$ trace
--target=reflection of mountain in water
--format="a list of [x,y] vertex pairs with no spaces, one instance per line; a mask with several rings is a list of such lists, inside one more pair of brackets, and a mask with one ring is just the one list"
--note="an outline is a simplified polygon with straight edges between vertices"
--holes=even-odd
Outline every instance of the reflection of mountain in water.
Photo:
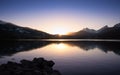
[[88,51],[86,50],[91,50],[95,48],[98,48],[106,53],[109,51],[111,51],[119,55],[120,55],[120,42],[109,42],[111,41],[107,42],[108,41],[104,42],[106,41],[102,42],[103,41],[99,42],[101,41],[95,42],[96,41],[92,42],[85,41],[87,42],[83,41],[85,42],[66,42],[69,43],[71,45],[81,47],[79,48],[83,48],[81,49]]
[[[7,55],[9,55],[14,54],[18,52],[32,50],[33,49],[40,48],[49,44],[54,43],[60,43],[62,42],[57,42],[43,41],[18,41],[20,42],[16,41],[18,42],[13,41],[11,42],[1,42],[0,45],[0,56]],[[87,42],[83,41],[85,42],[80,41],[78,42],[73,41],[75,42],[63,42],[61,43],[65,43],[71,46],[76,46],[80,48],[83,48],[81,49],[88,51],[86,50],[91,50],[95,48],[98,48],[103,51],[107,53],[109,51],[111,51],[115,53],[116,54],[120,55],[120,42],[102,42],[98,41],[100,42],[97,42],[93,41],[95,42],[91,42],[85,41]]]
[[45,42],[41,41],[43,42],[33,41],[26,41],[28,42],[24,41],[18,41],[20,42],[16,41],[18,42],[14,41],[8,41],[10,42],[6,41],[8,42],[1,42],[0,45],[0,56],[5,55],[10,55],[18,52],[31,50],[36,48],[40,48],[44,46],[49,44],[51,42],[47,42],[43,41]]

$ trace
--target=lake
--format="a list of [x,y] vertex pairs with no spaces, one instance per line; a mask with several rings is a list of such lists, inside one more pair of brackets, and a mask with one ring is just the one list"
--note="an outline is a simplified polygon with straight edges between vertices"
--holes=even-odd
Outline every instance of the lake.
[[24,41],[26,40],[18,41],[5,41],[0,43],[0,64],[7,63],[7,61],[13,61],[18,62],[23,59],[31,60],[36,57],[42,57],[46,59],[47,60],[52,60],[55,62],[54,69],[56,69],[60,71],[62,75],[120,75],[120,44],[119,40],[106,40],[108,41],[102,40],[91,40],[93,41],[87,40],[81,40],[83,41],[77,40],[70,40],[64,41],[66,40],[61,40],[57,41],[57,38],[54,42],[54,40],[40,41],[35,40]]

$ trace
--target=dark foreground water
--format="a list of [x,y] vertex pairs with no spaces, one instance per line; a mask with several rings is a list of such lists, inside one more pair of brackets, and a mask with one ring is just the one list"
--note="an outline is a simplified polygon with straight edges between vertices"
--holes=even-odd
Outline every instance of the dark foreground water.
[[63,40],[55,41],[31,41],[27,41],[23,40],[25,41],[14,41],[0,42],[0,64],[6,63],[8,61],[13,61],[18,62],[22,59],[32,60],[35,57],[42,57],[48,60],[53,60],[55,63],[54,69],[55,69],[59,70],[62,74],[63,75],[120,75],[120,42],[118,41],[111,40],[107,41],[96,41],[98,40],[92,41],[79,41],[61,41]]

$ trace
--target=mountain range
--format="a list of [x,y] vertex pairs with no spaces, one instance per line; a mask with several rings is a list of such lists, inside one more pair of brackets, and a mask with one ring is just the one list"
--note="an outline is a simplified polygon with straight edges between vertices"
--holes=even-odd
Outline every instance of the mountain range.
[[85,28],[79,31],[75,32],[68,33],[70,34],[68,35],[64,35],[58,36],[60,35],[54,35],[38,30],[26,27],[22,27],[14,24],[2,21],[0,21],[0,39],[120,39],[120,23],[116,24],[112,27],[108,27],[107,25],[103,27],[98,30],[91,29],[87,28]]
[[21,27],[14,24],[2,21],[0,21],[0,39],[41,39],[50,37],[51,35],[45,32],[33,29],[26,27]]
[[108,27],[107,25],[103,27],[98,30],[90,29],[89,28],[85,28],[77,32],[73,32],[69,35],[65,35],[60,37],[60,38],[64,38],[75,39],[120,39],[120,23],[116,24],[112,27]]

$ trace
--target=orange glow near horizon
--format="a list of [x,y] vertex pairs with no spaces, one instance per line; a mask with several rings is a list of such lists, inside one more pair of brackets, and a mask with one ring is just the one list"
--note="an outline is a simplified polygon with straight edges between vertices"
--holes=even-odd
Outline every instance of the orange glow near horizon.
[[70,32],[68,31],[67,30],[67,29],[60,27],[62,28],[59,27],[54,29],[53,29],[51,33],[52,34],[65,35],[66,35]]
[[97,21],[94,20],[94,22],[89,20],[91,19],[85,15],[81,13],[80,15],[73,15],[73,13],[71,12],[67,12],[61,11],[63,12],[59,11],[61,12],[51,12],[47,13],[49,12],[42,13],[42,16],[40,13],[38,17],[37,13],[36,16],[31,16],[27,17],[27,20],[26,17],[20,18],[20,20],[18,21],[10,21],[16,24],[17,25],[23,25],[24,27],[28,27],[42,31],[46,32],[50,34],[67,35],[69,35],[69,33],[74,32],[76,32],[83,29],[84,28],[88,27],[89,28],[93,28],[91,29],[99,28],[97,29],[101,28],[103,26],[99,27],[101,26],[97,25]]
[[[61,14],[57,15],[59,14],[54,14],[50,16],[43,16],[43,18],[39,20],[41,20],[42,21],[38,22],[35,23],[39,23],[35,25],[40,25],[42,25],[38,27],[38,26],[36,27],[39,28],[41,30],[51,34],[66,35],[70,32],[77,31],[80,29],[82,29],[80,25],[79,27],[79,23],[77,21],[76,17],[74,17],[70,15],[66,14],[66,16],[64,12],[62,16],[62,14],[60,15]],[[76,28],[77,26],[77,30]]]

